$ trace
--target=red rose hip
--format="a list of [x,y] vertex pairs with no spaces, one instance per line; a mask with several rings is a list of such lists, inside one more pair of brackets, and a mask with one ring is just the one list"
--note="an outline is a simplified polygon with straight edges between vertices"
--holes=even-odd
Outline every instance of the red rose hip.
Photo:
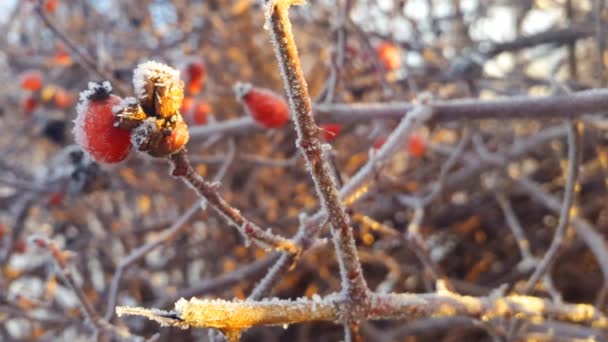
[[289,119],[289,107],[285,99],[278,94],[268,89],[254,87],[250,84],[237,83],[234,88],[236,95],[243,103],[247,110],[254,120],[264,127],[269,128],[279,128],[285,125]]
[[80,98],[80,102],[77,107],[78,115],[74,122],[75,126],[73,131],[75,136],[76,142],[80,145],[82,149],[88,152],[94,160],[103,163],[116,163],[125,159],[129,154],[131,147],[130,132],[122,129],[115,126],[115,116],[112,108],[119,105],[121,101],[120,97],[110,94],[111,87],[108,81],[101,84],[89,83],[89,89],[81,93]]

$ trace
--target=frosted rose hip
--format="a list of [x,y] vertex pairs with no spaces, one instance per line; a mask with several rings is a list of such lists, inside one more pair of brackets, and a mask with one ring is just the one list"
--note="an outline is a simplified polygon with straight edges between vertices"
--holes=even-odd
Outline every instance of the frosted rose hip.
[[285,125],[289,119],[289,107],[285,99],[278,94],[268,89],[254,87],[250,84],[237,83],[234,88],[236,95],[243,103],[254,120],[266,128],[279,128]]
[[131,149],[130,132],[119,128],[115,126],[115,117],[113,111],[113,107],[119,105],[121,101],[120,97],[110,94],[111,88],[108,82],[102,84],[89,83],[89,89],[81,93],[80,102],[77,107],[78,116],[75,121],[74,134],[77,142],[83,150],[87,151],[95,161],[106,163],[116,163],[125,159],[129,154]]

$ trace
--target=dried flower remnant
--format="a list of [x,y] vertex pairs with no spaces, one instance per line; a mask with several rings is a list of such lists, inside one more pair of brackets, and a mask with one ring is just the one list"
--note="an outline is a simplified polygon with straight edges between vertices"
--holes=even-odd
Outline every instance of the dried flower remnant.
[[174,115],[178,114],[184,97],[184,84],[180,77],[179,71],[167,65],[153,61],[149,61],[138,65],[134,72],[133,79],[133,84],[136,96],[145,113],[149,116],[154,116],[160,118],[169,118]]

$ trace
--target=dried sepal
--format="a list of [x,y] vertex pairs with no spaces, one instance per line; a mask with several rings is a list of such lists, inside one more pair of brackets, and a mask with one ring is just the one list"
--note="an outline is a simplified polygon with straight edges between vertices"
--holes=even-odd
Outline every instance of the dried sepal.
[[139,65],[134,71],[133,82],[136,95],[142,108],[148,116],[154,116],[164,118],[168,118],[178,113],[184,97],[184,84],[180,77],[179,71],[167,65],[153,61],[149,61]]
[[141,122],[142,123],[131,131],[131,142],[139,151],[143,151],[154,157],[164,157],[175,153],[181,150],[185,145],[189,138],[188,128],[181,115],[177,114],[167,119],[157,119],[150,117]]
[[131,97],[123,99],[119,105],[113,107],[113,111],[116,117],[116,121],[115,125],[123,129],[130,130],[140,125],[147,117],[143,110],[135,98]]

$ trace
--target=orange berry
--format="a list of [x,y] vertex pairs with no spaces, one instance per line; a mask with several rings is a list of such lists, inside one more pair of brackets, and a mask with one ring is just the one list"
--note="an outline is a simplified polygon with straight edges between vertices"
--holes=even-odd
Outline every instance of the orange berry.
[[64,66],[68,66],[72,64],[72,60],[71,56],[67,51],[65,47],[61,44],[57,44],[56,49],[54,57],[54,61],[56,65]]
[[426,144],[424,139],[419,135],[411,135],[408,140],[408,142],[407,149],[409,154],[415,157],[423,157],[426,151]]
[[69,92],[62,88],[58,88],[55,93],[53,98],[55,106],[59,108],[67,108],[71,106],[73,102],[73,98],[71,94]]
[[378,57],[384,66],[387,71],[397,70],[401,65],[400,49],[397,45],[387,42],[383,42],[378,46],[377,51]]
[[24,112],[29,115],[30,114],[35,110],[38,105],[38,103],[37,99],[33,96],[28,97],[22,101],[21,107],[22,107]]
[[170,155],[180,150],[185,146],[189,139],[189,132],[188,127],[184,121],[181,115],[177,115],[177,121],[174,128],[172,129],[171,134],[163,138],[155,150],[157,151],[150,151],[152,155],[157,155],[161,156],[166,155]]
[[32,91],[36,91],[42,88],[43,82],[43,77],[41,72],[37,70],[28,70],[23,72],[20,76],[20,84],[22,89]]
[[120,97],[110,94],[111,88],[110,84],[105,81],[103,85],[90,82],[89,89],[81,93],[81,101],[77,107],[78,116],[75,120],[74,134],[77,142],[83,150],[87,151],[95,161],[106,163],[116,163],[125,159],[129,154],[131,149],[130,132],[122,129],[115,126],[115,117],[113,111],[113,107],[119,105],[121,101]]
[[195,104],[195,100],[193,97],[189,96],[185,96],[183,100],[180,112],[183,115],[187,115],[193,108]]
[[46,0],[45,3],[45,10],[50,13],[52,14],[55,13],[56,10],[58,6],[59,2],[58,0]]
[[342,126],[342,125],[335,123],[330,123],[326,124],[321,124],[319,127],[323,130],[322,135],[323,139],[326,141],[331,141],[336,138],[339,133],[341,132]]
[[207,119],[208,115],[211,111],[211,108],[209,104],[205,101],[200,101],[195,107],[191,115],[192,120],[195,124],[200,125],[204,125],[207,123]]
[[289,107],[285,99],[278,94],[268,89],[254,87],[249,84],[238,83],[235,87],[235,91],[237,95],[242,101],[252,118],[262,126],[268,128],[278,128],[284,126],[289,120]]

